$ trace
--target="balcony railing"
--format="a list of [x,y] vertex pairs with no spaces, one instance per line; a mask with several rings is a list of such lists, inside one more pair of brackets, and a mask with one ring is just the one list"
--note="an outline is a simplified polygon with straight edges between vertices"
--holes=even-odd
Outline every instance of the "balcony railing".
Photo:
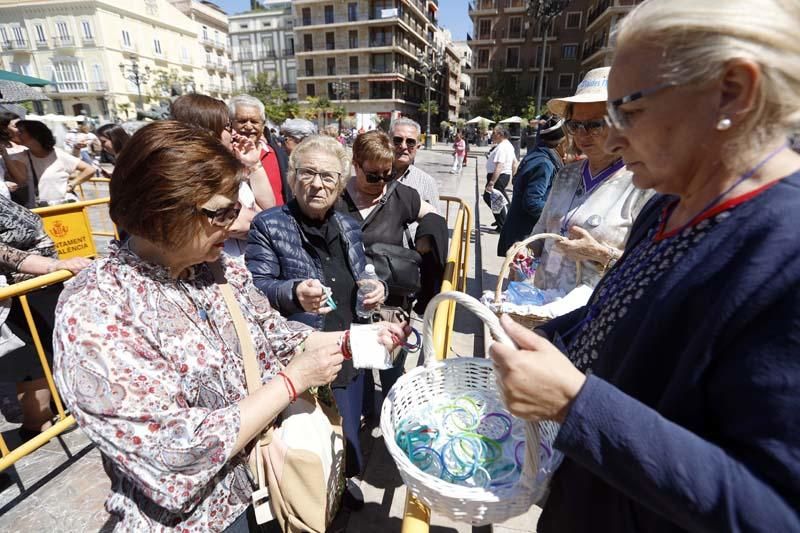
[[55,48],[64,47],[75,47],[75,40],[73,36],[67,35],[65,36],[59,36],[53,37],[53,44]]
[[378,47],[393,46],[393,40],[390,36],[389,38],[378,38],[370,39],[369,46],[372,47]]
[[286,58],[290,57],[294,57],[295,53],[294,49],[285,49],[283,52],[283,57],[287,57]]
[[12,40],[7,40],[3,41],[3,48],[7,50],[29,50],[30,48],[29,43],[24,39],[14,39]]
[[240,49],[238,53],[238,58],[241,60],[252,60],[253,58],[253,54],[251,50],[245,49]]
[[263,52],[263,57],[269,59],[274,59],[278,56],[275,50],[267,50]]
[[371,65],[370,68],[370,74],[377,74],[390,73],[394,72],[393,66],[381,65]]
[[92,82],[79,80],[77,81],[59,82],[53,83],[47,86],[47,90],[50,91],[62,93],[79,93],[104,92],[108,90],[108,82]]

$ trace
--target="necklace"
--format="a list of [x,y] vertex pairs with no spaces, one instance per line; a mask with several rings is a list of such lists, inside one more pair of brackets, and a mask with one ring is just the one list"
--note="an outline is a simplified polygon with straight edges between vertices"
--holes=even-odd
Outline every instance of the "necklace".
[[[578,192],[583,186],[584,192],[580,197],[589,196],[609,177],[621,169],[624,165],[623,159],[618,159],[601,171],[598,175],[593,177],[589,169],[588,160],[584,162],[581,172],[583,177],[578,183],[574,191],[560,229],[560,234],[566,238],[570,223],[574,217],[581,208],[583,204],[577,206],[573,212],[573,204],[578,196]],[[589,185],[587,185],[587,175],[588,177]]]

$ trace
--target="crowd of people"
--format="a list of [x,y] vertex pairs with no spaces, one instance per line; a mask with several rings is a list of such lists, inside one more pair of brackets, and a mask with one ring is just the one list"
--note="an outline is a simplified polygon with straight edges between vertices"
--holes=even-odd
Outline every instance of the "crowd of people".
[[[572,96],[552,99],[525,156],[519,161],[504,125],[494,127],[482,197],[494,214],[499,255],[530,235],[547,232],[564,238],[534,243],[532,252],[541,259],[532,282],[539,288],[569,291],[580,281],[595,290],[587,305],[530,331],[504,316],[500,323],[518,347],[492,345],[490,352],[506,404],[517,417],[561,423],[555,445],[566,457],[553,477],[537,531],[800,531],[800,369],[796,326],[800,318],[800,251],[793,236],[800,188],[800,158],[787,139],[800,120],[799,6],[775,0],[718,2],[647,0],[619,22],[614,65],[589,71]],[[393,363],[378,373],[384,396],[403,372],[409,316],[421,312],[441,287],[448,237],[435,178],[415,164],[421,131],[416,121],[399,117],[384,131],[365,131],[345,136],[303,119],[288,119],[271,131],[262,101],[244,94],[225,101],[190,93],[174,99],[170,119],[147,124],[131,136],[116,123],[72,132],[63,151],[43,123],[0,112],[0,286],[63,269],[76,274],[75,280],[33,293],[29,302],[60,392],[77,423],[100,449],[112,487],[106,505],[120,531],[277,531],[281,523],[256,524],[252,495],[257,485],[248,460],[254,441],[306,390],[330,390],[340,414],[346,449],[344,506],[355,511],[364,504],[357,481],[364,472],[362,421],[375,414],[373,373],[353,364],[354,326],[371,323],[372,342],[392,355]],[[106,258],[61,260],[32,207],[71,200],[76,188],[98,172],[93,153],[114,164],[110,179],[110,214],[120,233]],[[23,364],[35,349],[17,300],[0,304],[0,370],[21,392],[24,436],[34,435],[50,426],[52,415],[42,373]],[[248,390],[245,344],[253,344],[261,388]],[[460,173],[467,151],[463,131],[454,133],[452,173]]]

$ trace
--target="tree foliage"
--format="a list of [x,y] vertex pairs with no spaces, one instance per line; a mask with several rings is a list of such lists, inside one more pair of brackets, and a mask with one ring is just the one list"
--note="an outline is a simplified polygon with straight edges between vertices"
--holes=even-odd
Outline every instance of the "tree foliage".
[[523,102],[520,96],[518,79],[515,75],[503,72],[497,68],[489,77],[489,82],[481,97],[471,108],[472,114],[486,117],[498,121],[510,116],[523,114]]
[[266,73],[263,72],[249,78],[247,93],[252,96],[259,99],[265,105],[265,112],[269,120],[276,124],[281,124],[285,119],[297,117],[300,113],[298,104],[290,99],[287,92],[271,77]]

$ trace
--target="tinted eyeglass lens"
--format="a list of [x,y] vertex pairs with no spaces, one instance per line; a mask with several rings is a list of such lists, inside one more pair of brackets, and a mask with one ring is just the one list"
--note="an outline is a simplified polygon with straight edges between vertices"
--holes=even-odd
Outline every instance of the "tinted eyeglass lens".
[[381,174],[365,173],[366,180],[370,183],[377,183],[383,181],[391,181],[393,175],[389,174]]
[[402,146],[403,141],[409,149],[413,149],[417,143],[416,139],[410,138],[405,138],[397,136],[392,138],[395,146]]
[[605,120],[578,121],[574,120],[570,120],[565,123],[566,128],[570,134],[575,134],[580,130],[591,135],[598,134],[605,126]]
[[209,219],[210,223],[216,226],[223,227],[229,226],[238,216],[241,210],[241,206],[238,202],[232,206],[215,210],[211,210],[203,208],[201,210]]

